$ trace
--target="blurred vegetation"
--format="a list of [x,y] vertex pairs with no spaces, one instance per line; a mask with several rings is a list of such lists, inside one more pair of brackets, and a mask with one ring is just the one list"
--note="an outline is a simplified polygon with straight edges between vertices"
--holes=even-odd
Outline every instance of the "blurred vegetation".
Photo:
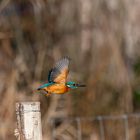
[[137,59],[134,64],[133,66],[135,79],[134,84],[133,93],[133,97],[134,109],[138,111],[139,111],[140,103],[140,88],[139,84],[140,78],[140,63],[139,59]]
[[[1,96],[0,101],[0,121],[1,125],[0,130],[0,140],[15,139],[13,132],[16,127],[15,102],[20,101],[40,101],[41,105],[43,132],[43,139],[50,139],[51,135],[51,131],[50,122],[51,118],[64,117],[75,117],[79,116],[84,117],[100,115],[120,114],[138,112],[140,105],[140,90],[139,86],[140,74],[140,60],[139,43],[140,33],[138,13],[140,7],[140,3],[136,0],[132,5],[130,0],[116,0],[112,1],[100,0],[43,0],[12,0],[2,0],[0,3],[0,78],[1,82],[0,87],[0,92]],[[69,56],[72,60],[70,66],[70,75],[68,79],[83,83],[86,83],[87,87],[83,89],[78,89],[61,96],[53,95],[49,98],[45,97],[43,94],[33,93],[33,90],[37,88],[40,84],[47,81],[47,75],[49,70],[57,60],[64,56]],[[122,132],[120,128],[124,127],[119,123],[115,124],[109,121],[107,131],[112,130],[112,135],[106,136],[108,140],[121,140]],[[85,136],[85,140],[89,138],[91,129],[95,130],[93,135],[97,134],[97,123],[94,127],[84,123],[82,125],[82,132]],[[57,126],[56,134],[62,133],[62,129],[66,124],[62,124]],[[134,126],[131,129],[131,139],[135,139]],[[69,123],[69,130],[71,133],[75,133],[75,126],[71,126],[71,128]]]

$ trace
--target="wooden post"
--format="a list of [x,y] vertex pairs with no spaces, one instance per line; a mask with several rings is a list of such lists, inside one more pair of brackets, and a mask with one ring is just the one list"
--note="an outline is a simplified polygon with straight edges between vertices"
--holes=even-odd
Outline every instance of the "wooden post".
[[38,102],[18,102],[20,103],[16,103],[16,109],[17,123],[17,127],[16,131],[18,131],[18,139],[21,140],[42,140],[42,135],[41,120],[40,107],[40,103]]

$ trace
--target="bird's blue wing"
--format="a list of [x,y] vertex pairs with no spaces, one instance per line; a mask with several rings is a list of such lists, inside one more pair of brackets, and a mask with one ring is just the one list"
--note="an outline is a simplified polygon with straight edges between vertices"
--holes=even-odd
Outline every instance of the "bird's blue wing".
[[62,82],[66,82],[67,77],[68,73],[69,61],[71,60],[67,57],[65,57],[61,59],[55,64],[57,65],[53,66],[55,67],[51,69],[48,76],[48,82],[55,82],[59,83]]
[[47,83],[40,86],[40,88],[39,86],[37,90],[39,90],[46,87],[50,86],[54,84],[52,81],[51,83]]

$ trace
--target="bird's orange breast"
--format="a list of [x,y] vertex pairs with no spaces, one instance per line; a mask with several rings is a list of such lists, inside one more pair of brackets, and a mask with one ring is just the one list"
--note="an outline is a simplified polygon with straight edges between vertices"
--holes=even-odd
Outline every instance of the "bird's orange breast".
[[69,90],[69,89],[65,84],[61,83],[57,84],[54,84],[50,86],[44,88],[46,91],[50,93],[63,94]]

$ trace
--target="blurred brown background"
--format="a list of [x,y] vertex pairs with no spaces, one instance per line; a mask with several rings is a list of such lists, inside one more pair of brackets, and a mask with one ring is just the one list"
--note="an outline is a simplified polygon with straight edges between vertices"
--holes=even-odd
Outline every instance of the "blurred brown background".
[[[1,0],[0,5],[0,89],[0,139],[5,140],[9,139],[14,140],[14,130],[16,127],[15,102],[20,101],[40,101],[41,105],[43,136],[44,140],[51,140],[51,133],[50,119],[57,117],[94,117],[98,115],[116,115],[139,112],[140,104],[140,88],[139,84],[140,78],[140,7],[140,0],[90,0]],[[70,79],[82,83],[86,83],[87,87],[85,88],[74,90],[62,96],[53,95],[48,98],[41,94],[33,93],[33,90],[37,88],[40,83],[46,81],[48,72],[55,62],[63,56],[69,56],[72,60],[70,66]],[[124,129],[120,119],[118,122],[106,121],[104,124],[106,131],[105,136],[107,140],[124,140]],[[75,133],[76,128],[75,124],[65,123],[60,122],[55,126],[58,137],[55,140],[72,140],[76,139]],[[83,140],[99,140],[98,123],[94,122],[95,124],[83,122],[82,129]],[[140,132],[139,121],[130,119],[129,124],[129,135],[130,140],[140,139]],[[68,133],[63,138],[62,136],[65,129]]]

